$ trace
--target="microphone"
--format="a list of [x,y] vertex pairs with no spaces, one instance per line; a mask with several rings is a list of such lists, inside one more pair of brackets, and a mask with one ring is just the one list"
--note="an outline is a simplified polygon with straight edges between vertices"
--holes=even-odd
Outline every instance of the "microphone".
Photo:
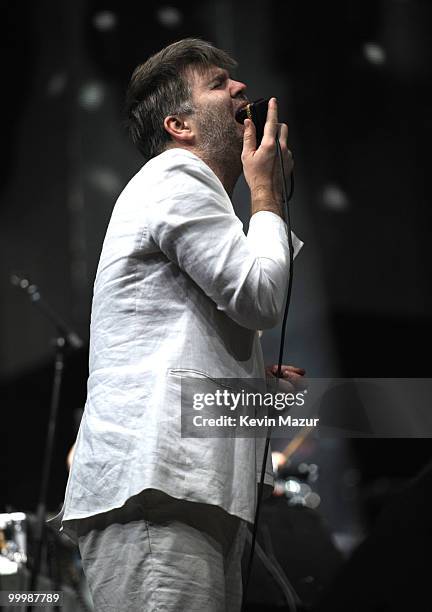
[[258,149],[263,137],[265,123],[266,123],[269,99],[261,98],[248,104],[244,107],[238,110],[235,116],[236,121],[243,124],[245,119],[248,118],[252,120],[255,126],[256,132],[256,145]]

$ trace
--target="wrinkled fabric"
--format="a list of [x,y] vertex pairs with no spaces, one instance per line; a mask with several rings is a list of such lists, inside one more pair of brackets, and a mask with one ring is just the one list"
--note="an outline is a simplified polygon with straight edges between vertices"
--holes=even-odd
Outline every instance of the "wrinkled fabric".
[[128,500],[125,507],[79,521],[78,542],[83,566],[94,604],[95,612],[179,612],[183,610],[190,612],[240,612],[242,596],[241,561],[247,524],[217,507],[173,499],[159,492],[150,491]]
[[[272,212],[261,211],[252,216],[247,236],[220,181],[211,169],[195,155],[183,149],[171,149],[151,160],[132,178],[116,202],[105,238],[95,281],[91,320],[88,396],[76,443],[75,454],[67,485],[63,510],[57,518],[73,538],[74,521],[121,507],[131,497],[146,489],[157,489],[175,498],[215,505],[246,521],[253,522],[257,483],[261,468],[264,440],[226,438],[196,439],[182,438],[180,428],[180,385],[182,377],[221,378],[264,378],[264,366],[258,331],[275,325],[281,320],[289,268],[289,256],[286,223]],[[303,244],[293,235],[295,254]],[[270,483],[272,471],[270,457],[267,468]]]

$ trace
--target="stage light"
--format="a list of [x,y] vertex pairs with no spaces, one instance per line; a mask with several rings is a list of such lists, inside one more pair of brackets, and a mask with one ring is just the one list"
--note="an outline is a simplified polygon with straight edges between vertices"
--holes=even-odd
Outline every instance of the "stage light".
[[120,192],[122,188],[122,180],[111,168],[101,167],[94,167],[89,170],[87,177],[88,183],[93,187],[97,189],[105,195],[109,197],[116,197]]
[[301,489],[301,487],[300,483],[293,479],[288,479],[285,483],[285,490],[290,493],[295,494],[300,493]]
[[92,20],[93,26],[97,29],[101,31],[109,31],[114,29],[117,25],[117,16],[111,11],[106,10],[104,11],[99,11],[94,15]]
[[377,65],[383,65],[386,61],[386,53],[384,49],[379,45],[372,42],[368,42],[363,45],[363,53],[366,59],[371,63]]
[[322,189],[321,196],[320,198],[323,206],[333,211],[339,212],[340,211],[344,211],[349,208],[349,200],[347,194],[336,184],[332,184],[330,183],[325,185]]
[[178,27],[182,24],[183,20],[182,14],[176,7],[170,6],[166,6],[159,8],[156,12],[156,17],[160,24],[168,28],[172,29]]
[[105,95],[105,90],[104,86],[100,83],[96,81],[91,81],[84,84],[83,85],[80,90],[78,99],[81,106],[87,110],[91,111],[95,110],[99,108],[103,102]]

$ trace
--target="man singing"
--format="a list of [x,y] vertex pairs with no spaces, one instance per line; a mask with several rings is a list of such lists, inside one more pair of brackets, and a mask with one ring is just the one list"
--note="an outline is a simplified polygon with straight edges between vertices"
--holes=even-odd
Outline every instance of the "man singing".
[[[97,612],[180,611],[216,612],[240,610],[242,588],[240,565],[246,522],[253,523],[264,441],[253,438],[187,438],[181,436],[181,381],[221,378],[265,379],[265,372],[258,330],[274,327],[282,318],[289,266],[287,228],[281,211],[282,191],[275,140],[278,136],[287,177],[292,169],[292,158],[287,146],[288,126],[278,123],[276,98],[270,100],[262,144],[256,149],[255,126],[247,119],[244,126],[235,120],[235,113],[247,103],[245,84],[230,78],[236,62],[225,52],[200,39],[185,39],[170,45],[135,69],[127,93],[128,126],[133,140],[147,161],[124,189],[114,208],[103,246],[95,283],[91,321],[90,366],[87,401],[78,436],[62,512],[63,528],[78,542],[85,572]],[[251,218],[247,237],[229,199],[242,170],[251,192]],[[304,370],[284,365],[283,372],[294,385],[300,380]],[[302,243],[293,235],[295,254]]]

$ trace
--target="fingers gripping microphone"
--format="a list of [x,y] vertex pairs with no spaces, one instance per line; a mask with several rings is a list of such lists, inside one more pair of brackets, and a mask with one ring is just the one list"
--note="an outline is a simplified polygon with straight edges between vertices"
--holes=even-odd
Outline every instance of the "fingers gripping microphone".
[[248,118],[252,120],[255,126],[256,132],[256,144],[258,148],[263,138],[264,128],[266,122],[269,99],[261,98],[249,104],[237,112],[235,116],[236,121],[243,124],[245,119]]
[[[254,123],[256,132],[256,148],[260,146],[264,133],[264,128],[267,118],[269,99],[260,98],[248,104],[244,107],[238,110],[235,116],[236,121],[243,125],[245,119],[248,118]],[[293,172],[291,172],[290,179],[290,190],[288,196],[286,193],[286,185],[285,176],[283,172],[283,165],[279,142],[277,138],[276,141],[281,167],[284,185],[284,196],[285,206],[287,206],[292,197],[294,188],[294,177]]]

